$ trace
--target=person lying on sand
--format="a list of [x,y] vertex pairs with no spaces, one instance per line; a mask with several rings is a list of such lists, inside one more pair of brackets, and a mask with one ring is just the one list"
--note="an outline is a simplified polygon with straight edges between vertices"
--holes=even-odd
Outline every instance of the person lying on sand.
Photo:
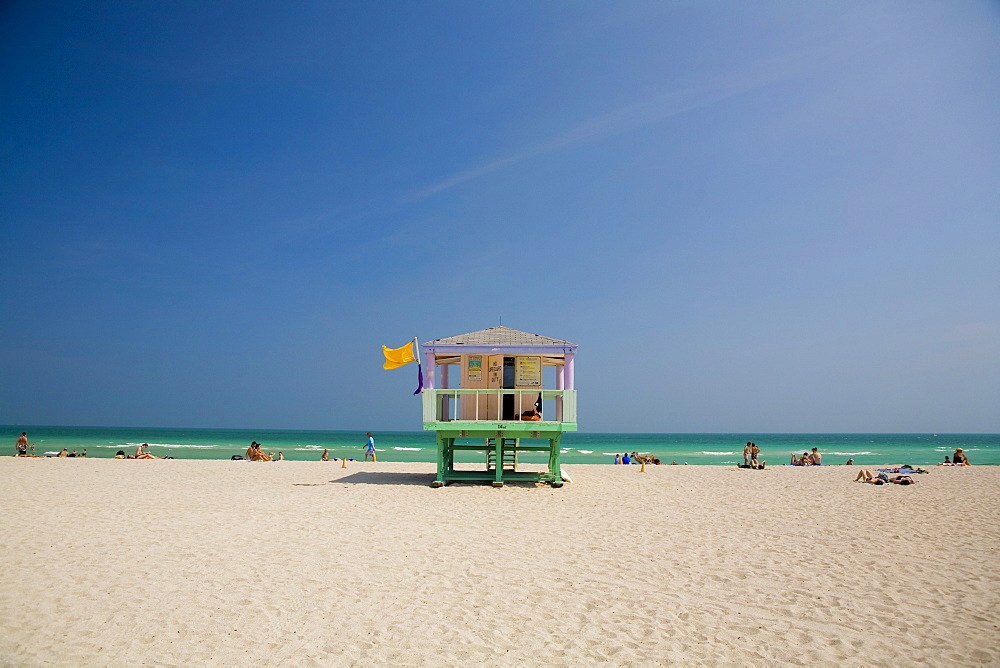
[[884,473],[881,473],[877,476],[873,476],[871,472],[867,470],[861,470],[855,480],[855,482],[861,482],[878,485],[888,484],[888,483],[904,485],[914,484],[915,482],[909,475],[898,475],[891,478]]

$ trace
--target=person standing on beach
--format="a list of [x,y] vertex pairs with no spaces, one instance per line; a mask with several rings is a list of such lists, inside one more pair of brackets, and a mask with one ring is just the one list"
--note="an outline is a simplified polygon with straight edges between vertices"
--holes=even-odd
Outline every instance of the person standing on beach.
[[324,449],[322,454],[321,457],[321,461],[329,461],[328,453],[328,449]]
[[365,461],[368,461],[370,455],[372,462],[377,461],[375,452],[375,448],[374,439],[371,432],[367,432],[367,439],[366,446]]
[[750,466],[755,469],[758,468],[758,457],[760,452],[760,448],[754,443],[750,443]]
[[26,435],[26,432],[22,432],[21,436],[17,439],[16,444],[16,454],[22,456],[27,455],[28,445],[28,439]]
[[821,465],[822,459],[822,455],[818,451],[817,447],[813,447],[809,456],[809,460],[811,464],[816,465]]
[[744,462],[744,466],[749,466],[750,460],[751,442],[747,442],[746,446],[744,448],[743,454]]

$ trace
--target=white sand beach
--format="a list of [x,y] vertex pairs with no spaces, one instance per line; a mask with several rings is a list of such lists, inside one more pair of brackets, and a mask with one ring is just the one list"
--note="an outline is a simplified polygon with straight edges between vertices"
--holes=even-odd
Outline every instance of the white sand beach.
[[703,466],[570,466],[573,482],[559,489],[520,483],[500,489],[467,483],[432,490],[433,464],[306,462],[36,459],[2,457],[0,472],[7,509],[3,531],[4,576],[0,582],[0,661],[3,665],[272,664],[316,665],[459,664],[698,664],[983,665],[1000,663],[1000,467],[934,468],[910,487],[854,484],[857,467],[775,468],[761,472]]

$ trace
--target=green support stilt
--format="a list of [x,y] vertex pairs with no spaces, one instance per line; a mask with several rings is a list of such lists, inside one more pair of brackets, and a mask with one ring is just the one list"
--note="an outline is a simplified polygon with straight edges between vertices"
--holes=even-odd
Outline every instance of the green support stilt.
[[499,488],[503,487],[503,472],[504,468],[503,463],[503,444],[504,440],[502,432],[500,433],[495,440],[494,449],[494,459],[495,479],[492,487]]
[[434,482],[432,483],[432,487],[438,488],[446,485],[445,460],[446,462],[445,443],[446,439],[441,432],[437,432],[437,476]]
[[552,487],[557,488],[562,486],[563,482],[561,474],[561,448],[560,443],[561,439],[561,435],[549,439],[550,444],[549,465],[549,472],[552,477],[550,483]]

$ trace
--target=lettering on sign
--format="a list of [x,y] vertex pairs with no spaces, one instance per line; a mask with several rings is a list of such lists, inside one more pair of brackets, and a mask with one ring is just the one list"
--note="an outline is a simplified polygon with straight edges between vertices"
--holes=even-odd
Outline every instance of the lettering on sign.
[[516,356],[516,385],[519,387],[541,387],[542,383],[542,368],[540,356]]
[[503,369],[502,362],[498,360],[491,363],[489,367],[489,380],[488,387],[500,387]]

